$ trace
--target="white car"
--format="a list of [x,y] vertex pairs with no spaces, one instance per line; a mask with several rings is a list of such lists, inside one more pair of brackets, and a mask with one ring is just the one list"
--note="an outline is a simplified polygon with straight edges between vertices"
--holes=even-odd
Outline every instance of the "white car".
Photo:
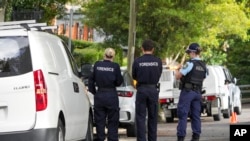
[[[136,137],[136,133],[135,116],[135,109],[136,91],[137,91],[133,83],[133,80],[131,76],[126,69],[127,68],[121,67],[121,72],[124,80],[121,86],[117,87],[117,90],[119,98],[120,115],[119,124],[119,128],[125,128],[128,137]],[[92,102],[92,105],[94,105],[93,94],[89,92],[90,101]],[[90,71],[82,70],[85,72],[89,72]],[[84,67],[82,68],[87,68],[85,67]],[[86,80],[85,83],[87,83]]]
[[203,89],[205,90],[205,94],[201,95],[203,96],[203,112],[207,113],[207,116],[213,116],[213,117],[215,121],[219,121],[221,116],[221,113],[224,118],[229,118],[232,113],[233,112],[234,112],[239,115],[241,114],[242,110],[242,104],[241,102],[242,96],[241,92],[239,88],[236,84],[236,78],[234,78],[230,72],[226,67],[214,65],[209,65],[211,66],[207,66],[209,74],[203,83]]
[[119,98],[120,114],[120,122],[119,127],[125,128],[127,133],[127,136],[130,137],[136,137],[136,133],[135,116],[135,109],[136,93],[137,91],[134,85],[134,82],[131,76],[127,70],[123,68],[121,68],[122,74],[124,81],[121,86],[117,87],[118,94]]
[[68,48],[60,38],[48,32],[41,31],[43,24],[38,24],[32,21],[0,22],[0,105],[0,141],[69,141],[84,140],[93,141],[92,118],[92,113],[91,106],[84,83],[80,80],[78,69]]

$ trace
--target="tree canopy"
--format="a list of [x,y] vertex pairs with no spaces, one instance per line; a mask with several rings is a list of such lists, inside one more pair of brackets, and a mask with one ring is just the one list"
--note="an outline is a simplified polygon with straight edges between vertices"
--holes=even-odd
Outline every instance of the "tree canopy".
[[[199,42],[203,48],[203,55],[204,59],[211,63],[218,64],[225,62],[226,57],[226,53],[223,49],[230,47],[230,40],[237,38],[244,40],[248,39],[247,32],[250,26],[249,14],[246,1],[222,0],[177,0],[173,1],[159,0],[136,0],[136,47],[139,48],[143,39],[150,38],[157,42],[157,50],[156,54],[163,58],[175,55],[180,52],[182,56],[184,52],[183,50],[192,42]],[[113,0],[90,0],[83,4],[83,13],[86,17],[84,22],[89,26],[99,30],[107,37],[107,39],[121,45],[126,46],[128,41],[129,13],[129,0],[123,0],[115,1]]]

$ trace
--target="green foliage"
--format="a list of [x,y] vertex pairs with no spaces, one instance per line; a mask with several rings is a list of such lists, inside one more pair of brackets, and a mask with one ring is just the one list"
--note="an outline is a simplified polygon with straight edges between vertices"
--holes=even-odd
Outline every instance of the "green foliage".
[[[140,48],[142,40],[146,38],[150,38],[157,42],[158,44],[156,51],[157,56],[168,57],[181,52],[182,56],[184,52],[183,48],[185,48],[192,42],[197,42],[201,44],[204,51],[208,50],[210,53],[204,53],[204,57],[210,62],[217,63],[221,63],[225,62],[226,56],[221,49],[222,45],[227,41],[231,39],[232,35],[235,35],[243,39],[247,39],[246,31],[249,28],[250,22],[245,12],[246,8],[242,1],[237,3],[232,0],[221,1],[221,0],[214,1],[206,0],[185,0],[187,1],[179,0],[174,1],[160,0],[161,1],[149,0],[144,1],[138,0],[136,2],[136,47]],[[86,16],[85,23],[91,27],[98,29],[103,32],[103,34],[109,36],[108,40],[113,40],[111,41],[127,46],[129,22],[129,1],[125,0],[116,1],[104,0],[91,0],[87,3],[83,4],[84,11],[83,12]],[[215,50],[218,52],[211,52]],[[206,54],[211,56],[205,56]],[[224,61],[220,61],[221,58]]]
[[[93,64],[97,61],[99,60],[103,60],[103,55],[105,48],[110,47],[106,42],[106,44],[100,43],[87,42],[87,41],[74,40],[72,41],[73,51],[73,55],[76,61],[78,66],[82,65],[80,64],[88,63]],[[121,47],[117,46],[115,47],[113,46],[114,50],[115,48],[116,55],[114,61],[121,65],[123,64],[123,53]],[[66,37],[61,37],[64,38]]]
[[74,59],[75,57],[77,64],[78,62],[78,65],[86,63],[89,63],[94,64],[95,61],[103,59],[102,58],[102,51],[98,51],[97,49],[93,48],[80,49],[76,48],[74,51]]
[[249,84],[250,82],[250,75],[249,77],[250,71],[250,40],[246,41],[243,41],[239,39],[233,42],[231,47],[228,50],[228,63],[226,64],[228,68],[230,68],[232,74],[239,80],[240,80],[238,84]]
[[78,40],[74,40],[73,45],[74,43],[74,48],[83,49],[89,47],[94,46],[93,42]]
[[70,0],[8,0],[7,3],[6,8],[7,6],[6,13],[6,19],[10,19],[11,14],[8,12],[12,12],[12,10],[31,10],[29,11],[36,10],[41,10],[45,13],[44,14],[40,22],[48,22],[50,25],[52,21],[53,18],[54,20],[55,16],[62,16],[65,11],[65,7],[63,6]]

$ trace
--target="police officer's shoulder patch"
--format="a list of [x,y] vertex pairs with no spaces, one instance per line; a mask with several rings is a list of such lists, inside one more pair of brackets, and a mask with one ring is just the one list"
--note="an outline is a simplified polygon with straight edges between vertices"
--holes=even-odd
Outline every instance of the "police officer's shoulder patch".
[[185,69],[188,67],[188,63],[185,63],[182,68]]

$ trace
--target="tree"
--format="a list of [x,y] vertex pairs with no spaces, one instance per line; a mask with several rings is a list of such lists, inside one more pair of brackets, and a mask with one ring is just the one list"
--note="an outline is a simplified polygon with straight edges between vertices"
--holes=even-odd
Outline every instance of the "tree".
[[14,11],[31,10],[29,11],[39,10],[43,11],[43,16],[41,20],[38,22],[46,22],[51,23],[55,16],[61,16],[64,14],[65,10],[65,4],[71,0],[38,0],[40,1],[34,0],[9,0],[7,1],[6,1],[5,5],[7,12],[4,11],[6,17],[4,19],[8,21],[11,20],[11,13]]
[[[245,7],[241,2],[237,3],[232,0],[223,0],[225,1],[217,0],[213,1],[207,0],[178,0],[174,1],[158,0],[136,0],[136,15],[137,13],[136,22],[136,47],[139,48],[143,39],[146,38],[150,38],[157,42],[158,46],[155,53],[163,58],[173,56],[173,57],[180,52],[179,61],[184,52],[183,50],[187,47],[190,42],[199,42],[203,47],[204,52],[203,56],[208,62],[217,64],[225,62],[226,54],[223,50],[224,46],[233,34],[234,35],[244,40],[248,38],[246,32],[249,27],[250,22],[245,12],[244,13]],[[126,46],[128,37],[129,9],[129,1],[125,0],[114,1],[110,0],[91,0],[83,4],[84,11],[83,12],[86,17],[84,22],[89,26],[103,32],[109,41],[111,40],[116,43]],[[215,51],[217,55],[213,55]],[[221,62],[217,61],[224,60]]]
[[0,22],[3,22],[4,20],[4,16],[6,4],[6,0],[0,0]]

